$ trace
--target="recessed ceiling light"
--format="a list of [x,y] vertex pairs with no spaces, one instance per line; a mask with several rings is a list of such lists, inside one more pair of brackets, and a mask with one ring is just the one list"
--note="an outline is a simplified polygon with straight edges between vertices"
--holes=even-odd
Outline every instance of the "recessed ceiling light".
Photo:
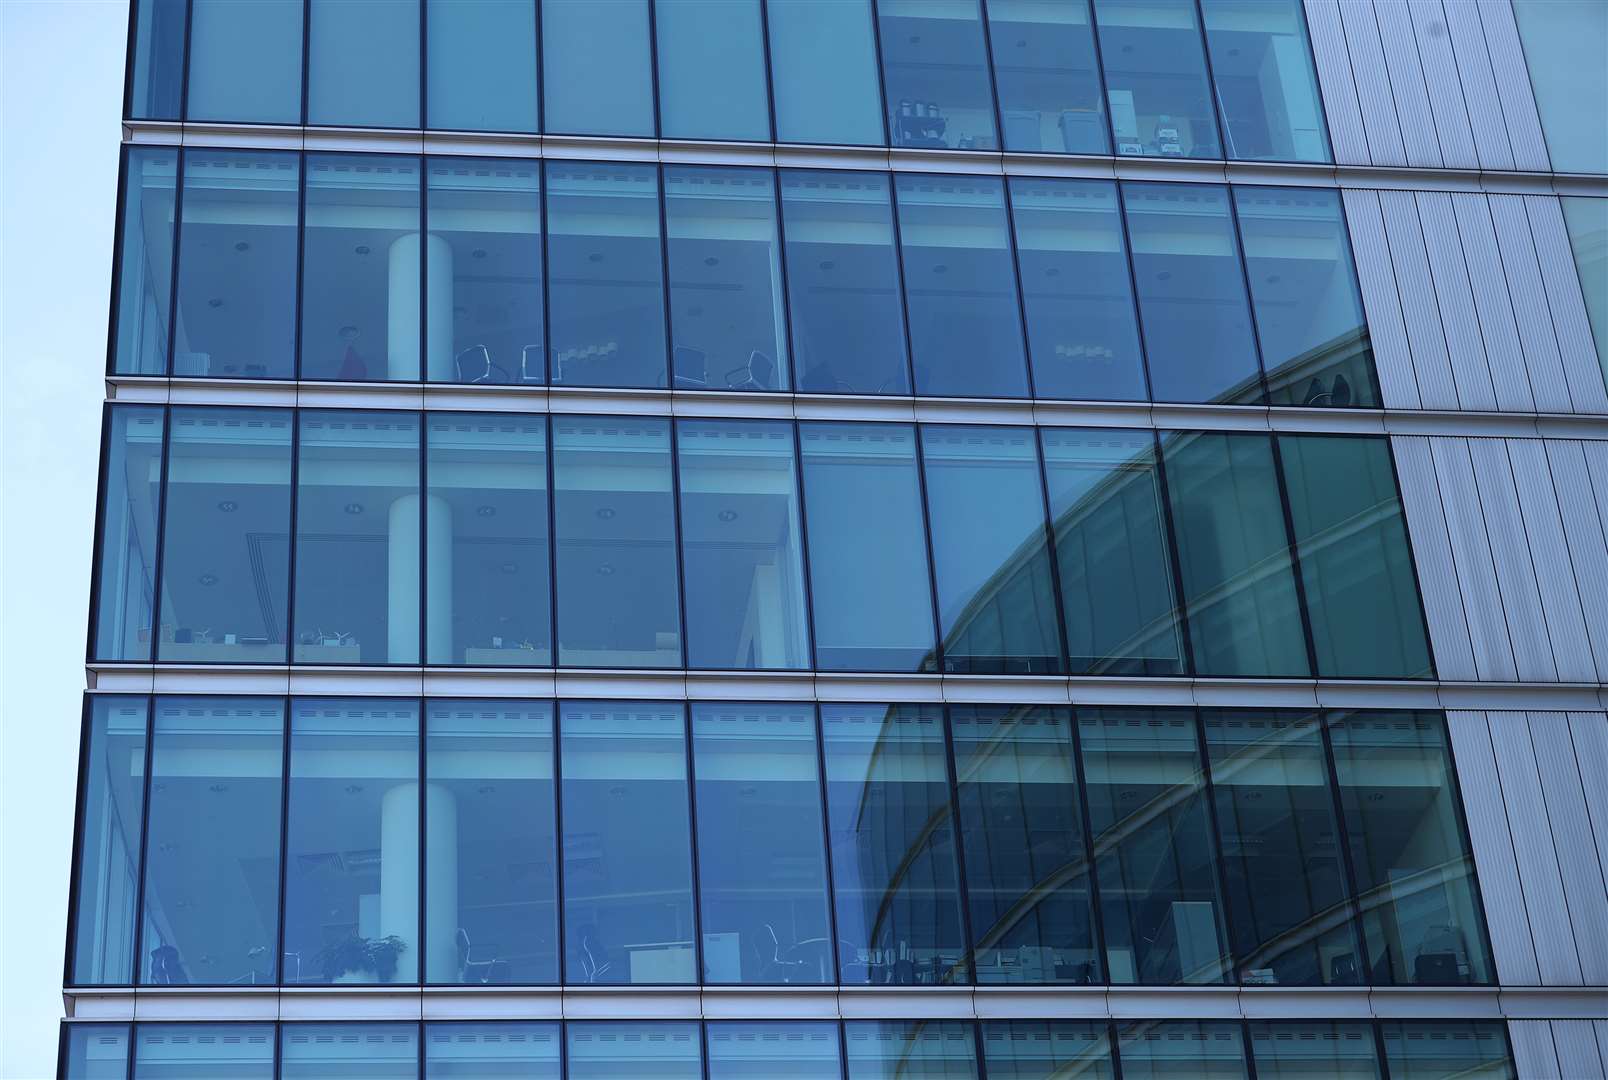
[[371,249],[369,245],[358,245],[353,249],[357,255],[365,256],[371,253]]
[[1172,277],[1172,273],[1169,271],[1163,271],[1156,274],[1158,281],[1169,281]]
[[234,513],[238,508],[238,503],[233,500],[222,500],[217,503],[218,510],[225,513]]
[[494,517],[497,512],[496,507],[488,504],[478,506],[475,512],[477,516],[487,518]]
[[610,520],[616,517],[616,510],[610,507],[601,507],[595,511],[595,516],[600,519],[605,520]]
[[612,576],[615,572],[615,567],[610,563],[603,563],[598,566],[596,573],[600,576]]
[[739,515],[735,510],[725,509],[718,512],[717,516],[720,521],[729,523],[736,520]]
[[234,244],[234,249],[238,252],[244,252],[249,250],[251,245],[245,241],[241,241]]
[[224,300],[219,297],[214,297],[208,299],[208,307],[215,309],[221,308],[224,304]]
[[709,256],[704,259],[703,261],[706,266],[714,267],[718,265],[720,261],[717,257]]
[[937,264],[932,269],[935,274],[943,274],[947,272],[948,268],[947,264]]
[[343,509],[346,514],[355,516],[360,515],[364,512],[364,508],[362,504],[356,502],[346,503]]
[[594,252],[587,255],[588,261],[594,263],[600,263],[604,261],[604,256],[600,253]]
[[204,573],[198,577],[198,583],[204,587],[210,587],[215,586],[218,582],[218,577],[211,573]]
[[500,572],[506,575],[514,575],[518,573],[519,568],[517,563],[511,561],[500,564],[499,568]]
[[835,268],[835,262],[830,260],[826,260],[819,263],[819,267],[820,269],[829,271]]
[[471,257],[475,259],[486,259],[488,252],[482,248],[472,249]]
[[1280,283],[1282,279],[1280,275],[1274,274],[1266,276],[1265,280],[1267,284],[1276,284]]

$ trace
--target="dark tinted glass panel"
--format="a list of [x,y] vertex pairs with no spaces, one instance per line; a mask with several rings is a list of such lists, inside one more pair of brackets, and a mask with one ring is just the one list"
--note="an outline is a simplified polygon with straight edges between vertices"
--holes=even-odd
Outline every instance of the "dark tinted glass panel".
[[306,223],[303,240],[301,377],[345,381],[418,380],[420,376],[420,275],[422,262],[429,262],[433,276],[450,268],[450,246],[443,236],[420,237],[420,159],[410,157],[310,155],[306,158]]
[[891,144],[900,147],[997,150],[993,98],[979,0],[881,0],[877,5]]
[[914,671],[934,669],[932,604],[914,429],[900,424],[805,423],[800,426],[804,491],[808,526],[810,585],[818,669]]
[[921,433],[945,670],[957,673],[1044,674],[1063,670],[1037,452],[1032,429],[927,425]]
[[132,1080],[159,1080],[179,1076],[205,1076],[212,1080],[273,1080],[276,1035],[273,1024],[236,1024],[202,1023],[191,1024],[141,1023],[135,1029],[135,1058]]
[[1493,982],[1494,976],[1444,721],[1440,714],[1420,713],[1341,713],[1331,720],[1329,729],[1366,945],[1365,971],[1374,984],[1437,985]]
[[987,9],[1005,150],[1025,152],[1109,153],[1108,133],[1102,109],[1100,71],[1087,0],[1072,0],[1066,3],[1045,3],[1040,0],[990,0]]
[[1136,1022],[1118,1027],[1117,1039],[1123,1080],[1242,1080],[1247,1076],[1242,1035],[1239,1024],[1157,1020]]
[[1010,1021],[983,1024],[981,1033],[985,1067],[990,1080],[1061,1080],[1072,1076],[1081,1080],[1110,1080],[1114,1076],[1109,1039],[1105,1023]]
[[615,0],[601,4],[591,0],[541,0],[541,23],[545,130],[553,133],[629,136],[655,135],[649,0]]
[[1411,554],[1386,438],[1323,436],[1280,436],[1278,442],[1320,675],[1355,677],[1423,677],[1432,671]]
[[179,120],[182,99],[181,88],[184,66],[186,0],[135,0],[130,6],[133,22],[132,67],[128,74],[128,115],[134,119]]
[[293,414],[281,409],[175,407],[172,411],[163,536],[162,633],[156,647],[158,660],[189,662],[285,662],[288,621]]
[[565,702],[561,713],[565,956],[565,980],[572,984],[684,984],[697,982],[685,721],[681,704]]
[[164,417],[161,407],[114,406],[107,410],[99,524],[91,659],[111,661],[147,661],[152,658],[153,640],[162,630],[153,626],[153,602],[156,586],[158,524],[161,494]]
[[1071,671],[1078,673],[1170,675],[1184,673],[1185,663],[1178,608],[1168,550],[1167,517],[1157,473],[1154,440],[1149,432],[1044,428],[1041,433]]
[[420,0],[309,0],[308,71],[308,123],[350,126],[420,127]]
[[1094,983],[1101,980],[1093,928],[1087,853],[1077,784],[1071,710],[1056,707],[952,706],[951,713],[961,829],[978,983]]
[[249,151],[192,151],[185,155],[183,200],[173,370],[175,375],[286,379],[294,377],[300,158],[293,152]]
[[433,158],[428,161],[427,206],[429,237],[427,309],[427,376],[430,380],[488,384],[539,384],[545,380],[540,174],[539,162]]
[[554,423],[557,619],[560,663],[582,667],[676,667],[682,662],[675,519],[669,422],[661,419],[623,418],[561,418]]
[[656,0],[654,11],[662,134],[666,138],[697,138],[731,140],[768,140],[770,131],[761,0]]
[[428,420],[428,517],[430,528],[426,546],[427,619],[427,662],[476,666],[546,666],[552,664],[547,429],[543,416],[433,414]]
[[708,1080],[841,1080],[839,1032],[836,1024],[829,1022],[767,1022],[715,1022],[707,1024]]
[[117,374],[160,375],[167,373],[178,151],[173,148],[130,147],[127,151],[119,220],[119,249],[115,275],[111,370]]
[[1161,442],[1196,672],[1205,675],[1242,676],[1304,676],[1310,673],[1279,494],[1277,474],[1268,437],[1252,434],[1202,433],[1167,433]]
[[798,390],[813,393],[906,394],[909,388],[902,299],[888,178],[877,174],[783,170],[781,176],[783,218],[787,239],[787,283]]
[[1106,942],[1109,979],[1115,984],[1221,983],[1229,975],[1226,942],[1214,873],[1214,847],[1210,831],[1194,714],[1186,709],[1079,709],[1079,727]]
[[1223,157],[1194,0],[1094,0],[1112,126],[1117,155],[1212,158]]
[[665,170],[665,200],[675,387],[692,389],[783,390],[790,387],[780,236],[777,227],[774,172],[766,169],[672,166]]
[[967,981],[942,711],[936,706],[823,705],[821,709],[825,750],[829,828],[837,921],[839,974],[842,984],[933,985]]
[[148,703],[145,697],[92,697],[86,742],[82,750],[82,797],[78,813],[78,862],[75,868],[73,932],[69,979],[72,985],[125,984],[134,982],[133,958],[144,789]]
[[[419,709],[415,700],[301,699],[293,703],[287,823],[282,976],[283,983],[415,984],[419,974],[419,912],[420,860]],[[435,787],[426,794],[430,805],[451,799],[445,788]],[[290,1076],[290,1028],[286,1028],[285,1062]]]
[[463,1023],[429,1023],[425,1030],[424,1080],[505,1080],[513,1075],[526,1080],[561,1080],[561,1031],[558,1023],[516,1022],[467,1022]]
[[1015,276],[1001,180],[985,177],[956,177],[904,174],[897,177],[898,214],[916,392],[931,395],[1026,397],[1028,390]]
[[1321,1075],[1327,1080],[1378,1080],[1381,1076],[1372,1024],[1342,1023],[1307,1020],[1297,1023],[1252,1023],[1249,1028],[1251,1050],[1258,1080],[1302,1080]]
[[1509,1054],[1505,1026],[1502,1021],[1387,1021],[1380,1024],[1390,1080],[1461,1080],[1466,1077],[1481,1080],[1516,1080],[1518,1075]]
[[547,167],[549,294],[551,348],[550,379],[555,384],[606,386],[662,387],[666,385],[664,286],[661,252],[657,170],[651,166],[552,163]]
[[549,984],[558,982],[556,855],[552,704],[548,702],[428,701],[426,718],[427,760],[425,919],[427,982],[471,984]]
[[778,141],[801,143],[879,145],[884,143],[883,123],[878,111],[881,95],[870,0],[838,0],[824,4],[816,0],[766,0],[777,133]]
[[277,698],[165,698],[156,699],[146,846],[140,981],[147,985],[273,985],[277,978],[281,794],[285,705]]
[[415,1025],[390,1023],[327,1023],[285,1023],[280,1030],[280,1080],[342,1080],[357,1075],[369,1080],[414,1080],[418,1075],[418,1030]]
[[426,0],[427,83],[427,127],[454,130],[532,132],[538,131],[537,0]]
[[835,982],[829,924],[820,781],[812,704],[694,704],[693,737],[705,983],[822,984]]
[[847,1074],[849,1080],[975,1080],[977,1073],[972,1025],[968,1023],[935,1021],[851,1021],[845,1025]]
[[420,500],[420,429],[418,413],[367,413],[318,410],[301,413],[296,511],[294,660],[301,663],[419,663],[421,628],[421,538],[425,532],[439,540],[451,537],[451,510],[446,500]]
[[302,96],[302,51],[304,4],[299,0],[191,0],[191,15],[187,110],[188,120],[299,124],[301,118]]
[[1035,392],[1038,397],[1089,400],[1145,400],[1147,389],[1116,187],[1107,182],[1076,180],[1045,180],[1014,177],[1009,181]]
[[643,1080],[646,1076],[658,1080],[701,1080],[702,1074],[699,1024],[688,1022],[571,1022],[566,1025],[567,1049],[566,1080]]
[[1217,98],[1226,128],[1224,136],[1229,158],[1266,160],[1325,162],[1331,160],[1322,109],[1306,35],[1305,18],[1300,0],[1201,0]]
[[1256,403],[1262,400],[1256,347],[1226,190],[1218,186],[1132,183],[1122,187],[1154,401]]
[[69,1026],[62,1047],[61,1075],[67,1080],[127,1080],[129,1072],[130,1025],[111,1023],[84,1023]]

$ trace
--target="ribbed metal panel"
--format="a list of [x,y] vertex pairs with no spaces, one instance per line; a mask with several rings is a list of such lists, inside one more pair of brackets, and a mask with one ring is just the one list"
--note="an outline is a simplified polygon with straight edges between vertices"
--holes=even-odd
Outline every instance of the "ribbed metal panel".
[[[1588,816],[1592,824],[1598,862],[1608,877],[1608,715],[1601,712],[1571,712],[1569,718],[1576,763],[1580,773]],[[1599,948],[1608,948],[1608,942],[1599,942]]]
[[1608,1020],[1596,1020],[1594,1024],[1599,1049],[1599,1053],[1606,1068],[1608,1068]]
[[1517,28],[1511,0],[1479,0],[1478,6],[1492,68],[1516,168],[1523,170],[1546,171],[1550,169],[1550,162],[1529,76],[1529,71]]
[[1443,4],[1480,165],[1487,169],[1514,169],[1513,157],[1485,41],[1477,4],[1467,0],[1453,0]]
[[1561,1075],[1570,1078],[1579,1077],[1583,1080],[1603,1080],[1605,1062],[1599,1050],[1593,1020],[1588,1020],[1551,1020],[1553,1040]]
[[[1591,479],[1596,502],[1599,507],[1608,506],[1608,442],[1593,440],[1582,440],[1581,444]],[[1605,534],[1608,534],[1608,521],[1604,521]]]
[[1542,411],[1570,412],[1574,409],[1559,352],[1551,315],[1522,196],[1494,194],[1488,200],[1505,277],[1536,408]]
[[1375,12],[1402,142],[1408,165],[1436,167],[1443,165],[1441,155],[1406,0],[1375,0]]
[[1413,367],[1377,194],[1373,190],[1349,189],[1342,191],[1347,221],[1383,403],[1388,407],[1421,408],[1416,376]]
[[1340,9],[1346,41],[1354,72],[1363,73],[1356,86],[1371,162],[1377,165],[1403,165],[1407,164],[1380,37],[1372,0],[1340,0]]
[[1335,159],[1338,164],[1369,164],[1367,143],[1337,0],[1304,0],[1308,27]]
[[1378,197],[1395,273],[1399,299],[1413,360],[1422,407],[1428,409],[1457,409],[1459,404],[1439,308],[1430,273],[1416,200],[1413,193],[1404,191],[1379,191]]
[[1477,168],[1478,159],[1445,15],[1441,0],[1407,0],[1444,166],[1454,168]]
[[1599,413],[1608,412],[1608,394],[1584,303],[1583,295],[1559,200],[1556,196],[1523,196],[1563,363],[1576,412]]
[[1470,281],[1449,192],[1418,192],[1416,196],[1427,256],[1460,407],[1475,410],[1496,410],[1497,402],[1478,322]]
[[1419,436],[1393,436],[1392,447],[1402,492],[1402,497],[1438,674],[1445,680],[1475,680],[1478,676],[1469,639],[1468,630],[1428,438]]
[[[1568,713],[1530,712],[1531,738],[1553,843],[1558,858],[1562,887],[1568,907],[1577,956],[1584,985],[1608,985],[1608,887],[1600,864],[1572,740]],[[1536,926],[1535,933],[1542,934],[1542,927]]]
[[1547,456],[1573,572],[1574,586],[1579,597],[1594,661],[1595,679],[1608,682],[1608,537],[1605,537],[1581,443],[1571,440],[1546,440],[1542,443]]
[[1532,393],[1486,195],[1482,193],[1454,193],[1450,196],[1461,240],[1489,370],[1499,410],[1528,412],[1534,410],[1534,397]]
[[1516,492],[1505,439],[1471,438],[1466,440],[1478,490],[1504,615],[1519,678],[1528,681],[1555,681],[1558,677],[1543,612],[1535,568]]
[[[1546,1020],[1529,1020],[1525,1021],[1510,1021],[1509,1026],[1517,1075],[1525,1080],[1565,1080],[1560,1071],[1551,1032],[1551,1022]],[[1578,1080],[1571,1076],[1566,1080]]]
[[1559,501],[1542,439],[1506,439],[1515,490],[1519,501],[1529,562],[1534,571],[1558,680],[1588,682],[1597,682],[1597,671],[1583,615],[1581,599],[1560,514]]
[[1481,503],[1466,438],[1435,437],[1429,439],[1459,586],[1466,617],[1477,677],[1482,680],[1514,680],[1518,677]]

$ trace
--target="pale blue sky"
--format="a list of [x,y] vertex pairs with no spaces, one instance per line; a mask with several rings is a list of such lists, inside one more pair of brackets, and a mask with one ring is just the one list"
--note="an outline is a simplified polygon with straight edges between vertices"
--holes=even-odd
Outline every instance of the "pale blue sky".
[[0,359],[0,791],[0,1076],[8,1080],[44,1080],[54,1075],[78,735],[97,456],[126,26],[126,0],[0,0]]

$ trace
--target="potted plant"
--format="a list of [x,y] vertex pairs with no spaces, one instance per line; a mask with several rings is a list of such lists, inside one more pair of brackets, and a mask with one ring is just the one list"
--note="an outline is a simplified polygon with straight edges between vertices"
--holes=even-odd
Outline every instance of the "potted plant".
[[396,935],[373,939],[352,934],[341,941],[324,949],[320,954],[325,975],[332,984],[372,984],[393,982],[396,976],[398,959],[407,946],[403,939]]

